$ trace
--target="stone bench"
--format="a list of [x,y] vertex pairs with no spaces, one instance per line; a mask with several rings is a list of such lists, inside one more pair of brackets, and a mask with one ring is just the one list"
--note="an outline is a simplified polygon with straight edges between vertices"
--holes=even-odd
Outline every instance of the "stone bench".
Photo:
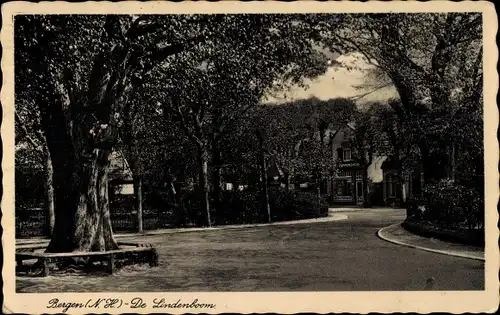
[[121,255],[129,253],[142,253],[146,256],[150,266],[158,266],[158,256],[156,250],[152,245],[148,244],[126,243],[118,243],[119,246],[129,246],[129,248],[123,248],[115,250],[96,252],[80,252],[56,253],[34,252],[35,250],[47,248],[44,246],[30,246],[32,247],[25,246],[17,248],[15,256],[17,266],[22,266],[24,260],[38,259],[41,263],[43,267],[42,276],[48,276],[50,272],[48,263],[51,262],[67,258],[80,257],[92,257],[102,261],[108,261],[108,272],[113,275],[115,268],[115,258],[117,255]]

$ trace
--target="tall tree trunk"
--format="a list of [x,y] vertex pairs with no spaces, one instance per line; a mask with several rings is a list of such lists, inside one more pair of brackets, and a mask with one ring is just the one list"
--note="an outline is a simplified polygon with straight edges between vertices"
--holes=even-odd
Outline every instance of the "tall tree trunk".
[[290,190],[290,183],[291,185],[290,181],[291,181],[289,172],[287,171],[288,172],[284,172],[285,190],[287,192],[291,191]]
[[266,169],[267,169],[265,157],[263,155],[262,162],[262,176],[263,182],[262,180],[263,186],[263,196],[265,209],[267,213],[268,220],[269,224],[272,220],[270,207],[269,196],[268,181]]
[[333,203],[335,195],[335,172],[336,171],[332,170],[330,172],[330,180],[331,178],[329,185],[330,183],[330,194],[329,199],[330,203]]
[[141,154],[139,151],[139,144],[134,129],[131,116],[131,105],[128,104],[125,109],[126,114],[125,115],[123,132],[125,148],[126,149],[122,151],[126,154],[123,156],[129,163],[132,175],[134,194],[134,207],[137,217],[137,229],[139,233],[143,233],[143,197],[142,188],[143,168],[141,158]]
[[454,141],[451,145],[450,160],[450,179],[453,181],[455,181],[456,175],[456,169],[455,150],[455,145]]
[[143,205],[142,182],[143,172],[142,167],[138,145],[137,139],[131,134],[128,135],[129,139],[126,142],[128,147],[126,151],[128,152],[127,157],[130,162],[131,169],[133,182],[134,196],[134,209],[136,213],[137,217],[137,229],[139,233],[143,233]]
[[321,186],[322,178],[321,171],[318,166],[316,180],[316,189],[319,195],[321,195],[322,191],[321,193]]
[[139,233],[143,233],[143,217],[142,196],[142,176],[133,174],[133,178],[134,198],[135,206],[135,210],[137,213],[137,228]]
[[268,181],[268,175],[266,162],[266,158],[265,154],[266,154],[265,144],[267,140],[267,135],[265,131],[261,129],[256,129],[256,134],[259,141],[259,151],[258,158],[259,170],[261,182],[261,187],[263,206],[268,218],[268,222],[272,221],[270,206],[269,200]]
[[53,168],[49,150],[46,144],[43,147],[43,158],[46,180],[45,187],[47,208],[48,212],[49,222],[49,236],[51,236],[53,232],[55,223],[55,216],[54,197],[53,174]]
[[269,199],[268,184],[267,168],[264,148],[263,147],[263,143],[261,140],[260,155],[260,170],[262,182],[262,191],[264,206],[268,218],[268,222],[272,222]]
[[203,209],[205,211],[207,220],[207,224],[210,228],[212,226],[210,210],[209,184],[208,169],[208,152],[206,148],[206,144],[198,147],[198,156],[199,170],[200,168],[199,175],[199,186]]
[[212,148],[212,196],[214,208],[217,209],[219,206],[221,195],[222,178],[221,173],[221,153],[218,146],[214,141]]

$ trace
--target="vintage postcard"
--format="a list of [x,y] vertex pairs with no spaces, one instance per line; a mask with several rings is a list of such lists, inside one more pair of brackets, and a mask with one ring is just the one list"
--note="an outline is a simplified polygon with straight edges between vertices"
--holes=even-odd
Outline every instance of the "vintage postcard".
[[286,313],[495,312],[499,304],[498,196],[499,192],[497,127],[498,51],[495,40],[498,29],[496,10],[490,2],[424,2],[271,2],[123,2],[47,3],[12,2],[2,5],[2,110],[3,176],[2,221],[4,313],[176,313]]

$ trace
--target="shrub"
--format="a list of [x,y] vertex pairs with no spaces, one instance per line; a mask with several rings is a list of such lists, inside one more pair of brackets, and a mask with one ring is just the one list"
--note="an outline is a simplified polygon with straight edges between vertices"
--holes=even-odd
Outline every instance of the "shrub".
[[318,200],[318,197],[316,193],[309,192],[291,191],[287,192],[280,190],[270,190],[270,204],[273,221],[295,220],[313,218],[327,216],[328,206],[324,199]]
[[482,228],[484,221],[484,202],[483,197],[478,190],[461,185],[457,185],[450,181],[445,180],[433,185],[427,185],[424,189],[422,200],[417,200],[409,201],[407,205],[407,211],[409,219],[431,222],[442,226],[460,228]]
[[[222,191],[218,205],[212,202],[211,207],[211,218],[213,223],[217,225],[234,224],[245,224],[267,222],[268,218],[261,192],[259,191],[241,191],[233,190],[231,191]],[[319,201],[316,193],[295,191],[287,192],[280,189],[271,189],[269,192],[269,197],[272,221],[281,221],[314,218],[327,215],[328,206],[324,199]],[[202,206],[202,197],[198,192],[194,191],[187,194],[184,198],[183,204],[181,208],[174,210],[178,214],[171,217],[171,224],[178,226],[188,224],[193,224],[198,226],[202,226],[206,225],[206,213]],[[157,194],[154,198],[155,207],[168,208],[169,204],[168,197],[162,194]]]
[[263,221],[266,214],[262,212],[264,208],[260,199],[261,195],[259,192],[251,191],[222,191],[219,206],[213,211],[214,220],[216,224],[234,224],[255,223]]
[[[213,217],[216,224],[241,224],[250,223],[267,222],[268,218],[261,192],[249,191],[223,191],[221,195],[220,205],[213,212]],[[328,207],[327,203],[323,200],[319,201],[316,193],[291,191],[287,192],[280,189],[270,189],[269,194],[269,201],[272,221],[282,221],[303,219],[314,218],[327,215]]]

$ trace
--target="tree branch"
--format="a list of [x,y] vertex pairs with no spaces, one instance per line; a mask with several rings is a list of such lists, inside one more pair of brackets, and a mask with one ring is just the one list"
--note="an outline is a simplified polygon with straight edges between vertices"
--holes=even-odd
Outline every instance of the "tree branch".
[[353,96],[347,99],[350,100],[355,101],[363,98],[370,94],[371,94],[379,90],[392,85],[393,83],[391,82],[386,84],[385,84],[378,87],[366,93],[354,96]]
[[[43,144],[43,139],[37,139],[42,142],[42,144],[38,144],[30,135],[23,121],[20,116],[16,111],[15,113],[15,120],[18,124],[23,134],[22,138],[27,139],[28,143],[32,145],[34,149],[40,152],[44,152],[43,151],[41,147]],[[37,137],[41,137],[43,135],[39,135],[35,131],[35,135],[37,135]]]
[[[382,69],[385,70],[383,66],[379,64],[378,60],[372,54],[361,48],[361,46],[356,43],[352,40],[348,38],[343,37],[337,34],[333,35],[338,38],[340,41],[344,41],[350,44],[359,52],[364,55],[368,62],[373,65]],[[373,60],[377,62],[375,64]]]
[[185,131],[186,135],[199,144],[203,144],[200,138],[196,136],[192,130],[191,130],[187,124],[181,109],[180,104],[180,102],[175,96],[173,102],[173,107],[174,113],[178,118],[180,122],[182,129]]
[[170,56],[174,55],[186,50],[191,47],[199,43],[205,42],[208,38],[207,36],[197,36],[190,39],[183,43],[171,45],[154,49],[147,61],[142,61],[144,62],[144,66],[142,70],[142,74],[145,75],[149,74],[153,69],[164,61]]

